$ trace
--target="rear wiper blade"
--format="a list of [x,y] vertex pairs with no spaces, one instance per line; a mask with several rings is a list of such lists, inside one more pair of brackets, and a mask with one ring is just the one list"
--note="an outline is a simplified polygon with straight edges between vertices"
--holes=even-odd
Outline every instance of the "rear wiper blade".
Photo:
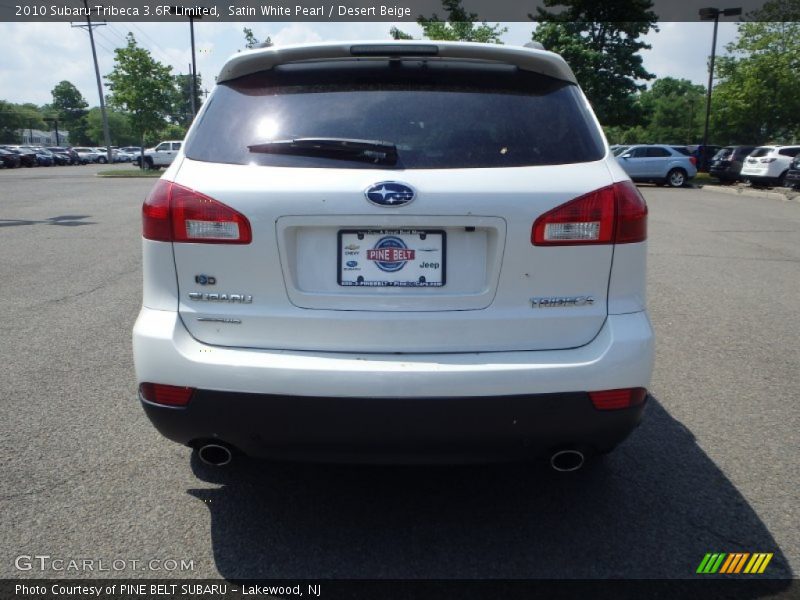
[[398,159],[397,148],[395,144],[378,140],[367,140],[343,138],[334,138],[311,137],[279,140],[247,146],[250,152],[257,153],[287,154],[305,156],[318,156],[326,158],[342,160],[356,160],[378,164],[395,165]]

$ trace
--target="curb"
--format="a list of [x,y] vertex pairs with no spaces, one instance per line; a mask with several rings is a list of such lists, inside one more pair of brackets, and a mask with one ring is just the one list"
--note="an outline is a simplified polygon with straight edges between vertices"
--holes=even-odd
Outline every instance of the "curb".
[[704,185],[694,185],[695,189],[732,195],[771,199],[783,201],[791,201],[800,202],[800,192],[788,190],[784,192],[760,190],[737,186],[728,186]]

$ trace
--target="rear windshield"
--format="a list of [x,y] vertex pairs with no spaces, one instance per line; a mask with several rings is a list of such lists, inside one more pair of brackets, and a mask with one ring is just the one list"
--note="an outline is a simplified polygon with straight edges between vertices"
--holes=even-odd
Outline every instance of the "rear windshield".
[[750,156],[755,157],[762,157],[767,155],[774,150],[773,149],[772,147],[760,147],[753,151]]
[[295,167],[346,168],[388,168],[361,161],[318,156],[250,152],[247,147],[267,142],[303,138],[333,138],[380,141],[397,146],[397,169],[439,169],[570,164],[598,160],[604,156],[604,144],[575,84],[505,66],[421,61],[362,61],[348,64],[289,65],[244,77],[218,86],[197,127],[186,143],[186,157],[201,161]]

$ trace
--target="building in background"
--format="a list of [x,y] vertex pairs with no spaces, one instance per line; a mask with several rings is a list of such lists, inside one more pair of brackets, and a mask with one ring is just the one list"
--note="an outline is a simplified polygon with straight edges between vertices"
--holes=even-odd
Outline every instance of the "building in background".
[[20,143],[24,145],[59,146],[69,146],[69,132],[59,130],[57,137],[55,131],[44,131],[36,129],[22,129],[18,130]]

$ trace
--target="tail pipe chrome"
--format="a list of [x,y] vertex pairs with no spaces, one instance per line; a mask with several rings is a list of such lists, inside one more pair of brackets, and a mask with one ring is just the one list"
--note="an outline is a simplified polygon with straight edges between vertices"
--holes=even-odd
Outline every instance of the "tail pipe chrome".
[[562,472],[571,472],[579,470],[585,464],[585,457],[583,453],[578,450],[572,449],[565,449],[556,452],[551,456],[550,461],[551,466],[555,471]]
[[198,447],[197,452],[199,458],[204,464],[217,467],[224,466],[232,462],[233,454],[230,448],[224,445],[216,443],[206,443]]

